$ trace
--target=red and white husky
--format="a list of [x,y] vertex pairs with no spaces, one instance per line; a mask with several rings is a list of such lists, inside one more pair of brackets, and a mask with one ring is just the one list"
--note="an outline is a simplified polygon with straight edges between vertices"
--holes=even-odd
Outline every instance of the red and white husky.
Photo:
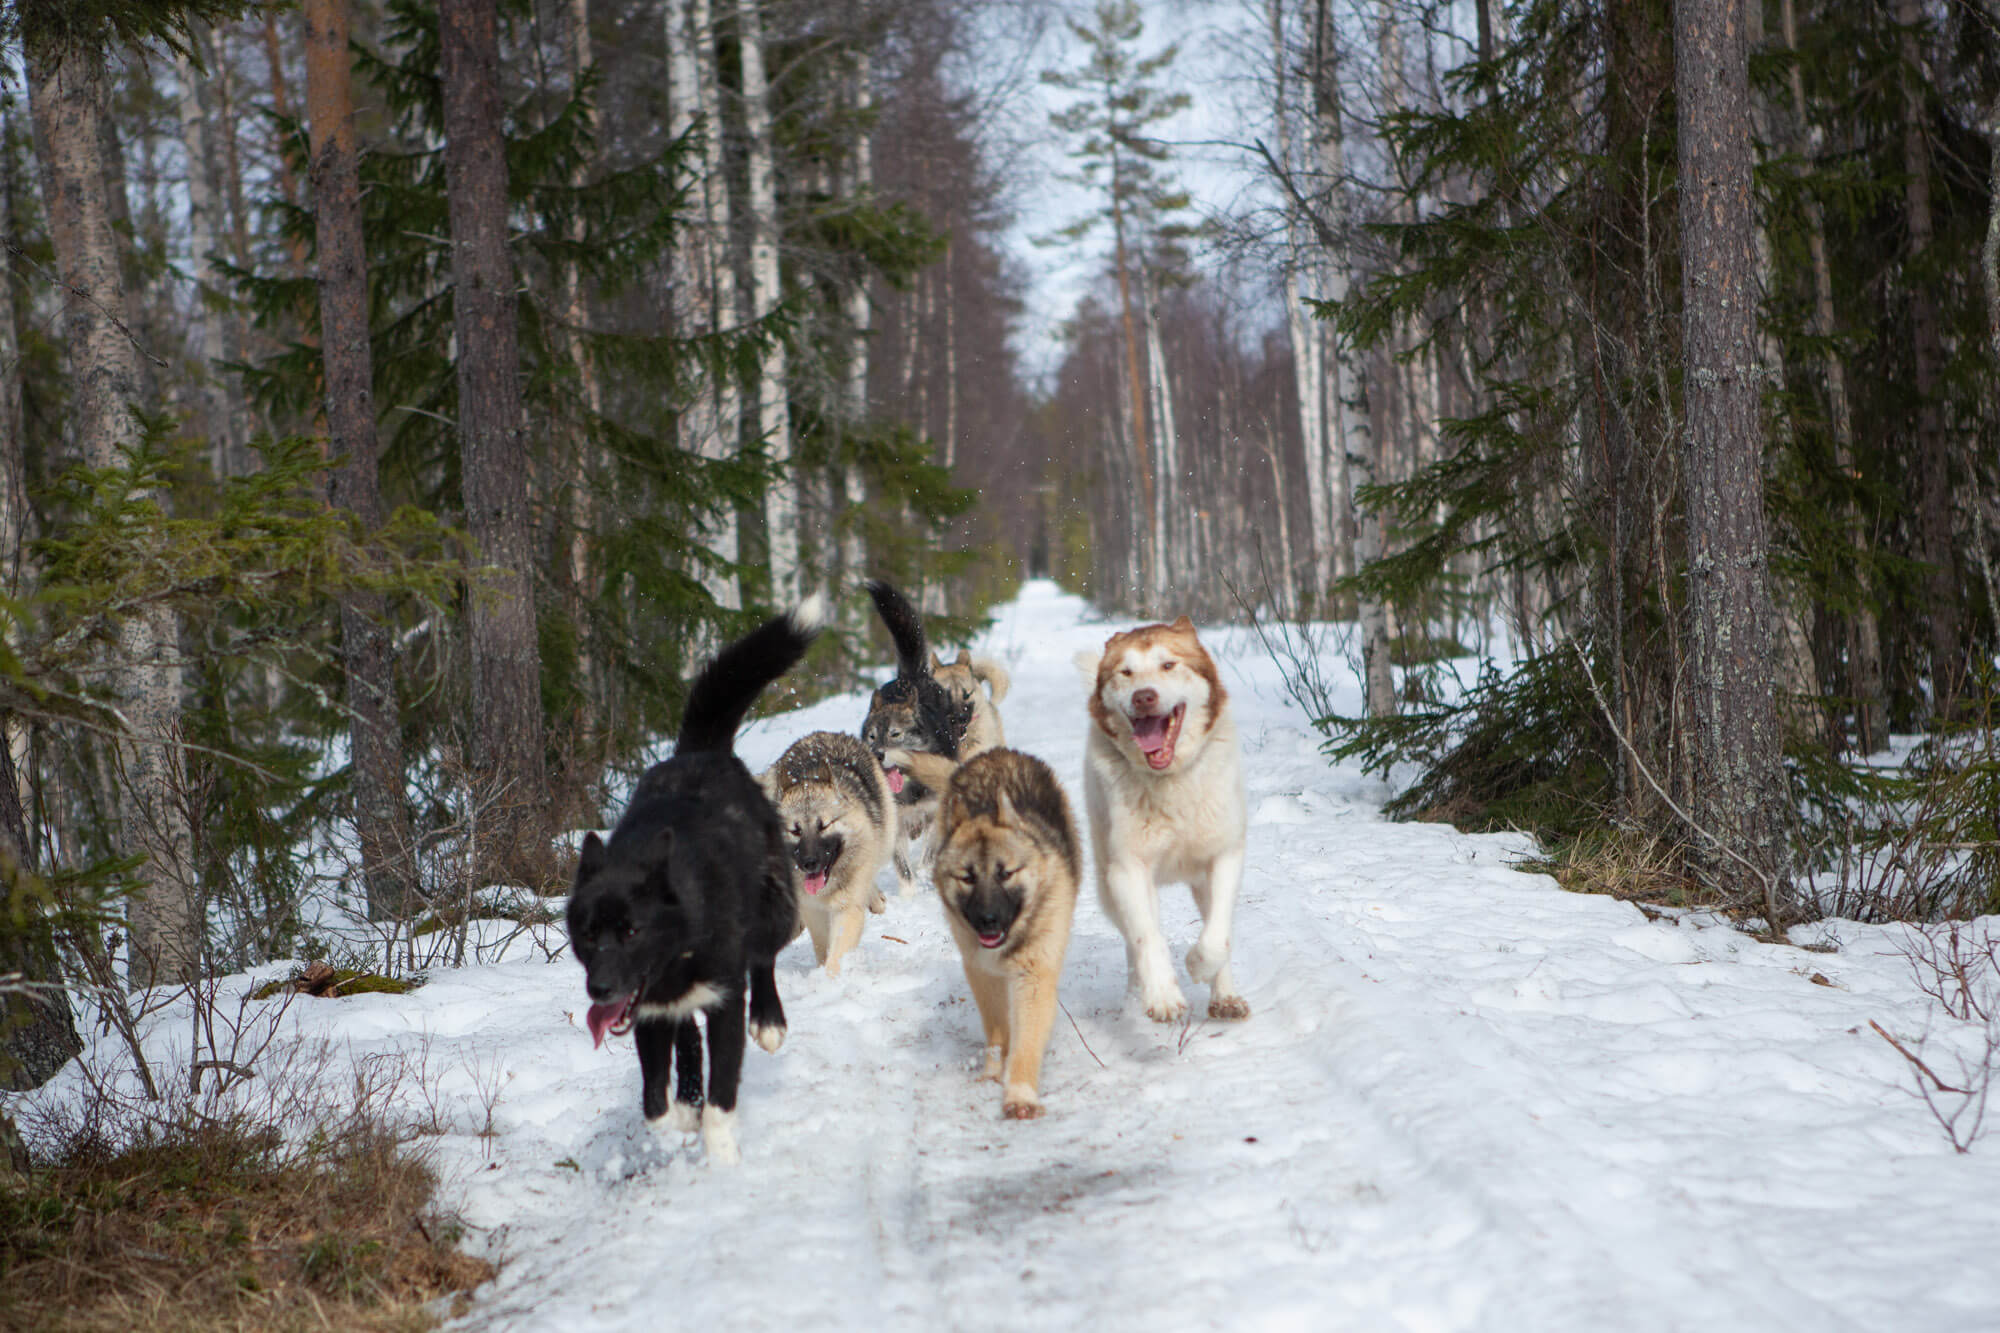
[[1111,636],[1095,663],[1079,653],[1077,665],[1093,678],[1083,784],[1101,904],[1126,940],[1130,981],[1151,1019],[1176,1022],[1188,1012],[1159,923],[1158,884],[1187,882],[1205,924],[1185,960],[1190,977],[1211,987],[1209,1015],[1221,1019],[1246,1019],[1249,1009],[1228,969],[1233,911],[1244,866],[1247,814],[1237,735],[1226,691],[1190,620],[1184,615],[1171,625],[1150,625]]

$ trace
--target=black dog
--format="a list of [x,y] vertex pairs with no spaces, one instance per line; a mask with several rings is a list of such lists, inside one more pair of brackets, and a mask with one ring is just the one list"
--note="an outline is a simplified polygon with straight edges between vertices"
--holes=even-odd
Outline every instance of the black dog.
[[[957,760],[960,742],[974,715],[971,703],[960,705],[932,674],[931,655],[920,615],[899,590],[884,581],[870,580],[864,583],[896,647],[898,674],[873,692],[860,734],[879,761],[889,749],[930,753]],[[910,847],[924,838],[937,814],[937,794],[903,770],[885,768],[899,811],[894,861],[905,897],[916,890]]]
[[[773,960],[797,932],[797,907],[790,861],[777,814],[755,778],[733,752],[734,735],[759,692],[798,661],[825,622],[824,604],[815,596],[788,615],[772,619],[716,656],[692,686],[674,756],[646,771],[607,845],[593,833],[584,840],[567,917],[572,948],[585,969],[592,1039],[634,1028],[642,1079],[642,1112],[650,1124],[666,1116],[668,1072],[678,1057],[673,1126],[689,1132],[699,1123],[712,1161],[738,1161],[732,1123],[745,1044],[744,988],[747,972],[750,1032],[765,1049],[775,1051],[785,1037],[786,1021],[775,983]],[[701,1040],[694,1015],[705,1010],[710,1077],[703,1105]]]

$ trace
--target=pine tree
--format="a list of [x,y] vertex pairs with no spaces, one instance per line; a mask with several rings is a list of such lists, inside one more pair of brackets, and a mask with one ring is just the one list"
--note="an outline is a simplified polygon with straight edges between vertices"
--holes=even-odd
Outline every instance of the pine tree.
[[1693,836],[1706,877],[1729,902],[1757,906],[1774,929],[1792,917],[1786,795],[1771,664],[1775,660],[1765,524],[1757,323],[1757,285],[1747,31],[1739,0],[1675,0],[1676,80],[1686,362],[1684,452],[1687,481],[1688,605],[1691,644]]
[[1108,227],[1123,336],[1128,413],[1123,425],[1138,493],[1131,546],[1137,557],[1130,594],[1136,606],[1157,608],[1166,592],[1157,496],[1158,464],[1148,408],[1150,376],[1139,326],[1143,320],[1146,254],[1153,245],[1185,235],[1187,226],[1176,219],[1189,205],[1189,196],[1161,169],[1170,152],[1147,131],[1191,104],[1187,94],[1166,92],[1151,82],[1170,68],[1179,51],[1172,44],[1147,57],[1134,54],[1143,34],[1143,19],[1136,0],[1098,0],[1089,25],[1070,20],[1067,25],[1084,49],[1075,67],[1043,71],[1043,83],[1079,97],[1050,118],[1055,130],[1075,141],[1070,154],[1081,166],[1066,178],[1103,194],[1104,203],[1048,237],[1044,243],[1075,242]]
[[[307,101],[312,143],[312,183],[319,276],[320,330],[330,451],[341,461],[329,485],[329,502],[348,511],[369,531],[381,524],[365,248],[351,81],[347,0],[307,0],[303,12],[306,39]],[[415,903],[414,841],[404,795],[406,786],[397,691],[389,635],[387,599],[377,592],[344,598],[340,615],[351,755],[353,806],[371,917],[399,917]]]

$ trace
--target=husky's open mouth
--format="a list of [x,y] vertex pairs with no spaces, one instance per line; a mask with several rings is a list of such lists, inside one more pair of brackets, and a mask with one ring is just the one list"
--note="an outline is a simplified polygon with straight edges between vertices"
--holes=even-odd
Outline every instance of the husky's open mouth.
[[905,775],[901,769],[894,767],[885,767],[885,774],[892,794],[900,794],[904,788]]
[[1185,714],[1186,704],[1176,704],[1171,713],[1130,717],[1134,740],[1152,770],[1164,770],[1172,764],[1175,756],[1175,747]]
[[633,1022],[632,1007],[637,994],[633,992],[610,1002],[591,1005],[587,1011],[586,1023],[593,1037],[594,1048],[600,1046],[606,1035],[622,1035],[631,1029]]
[[997,931],[993,932],[980,932],[977,937],[982,947],[990,949],[998,947],[1005,939],[1005,931]]
[[802,885],[808,894],[816,896],[825,888],[828,876],[825,870],[806,874],[802,878]]

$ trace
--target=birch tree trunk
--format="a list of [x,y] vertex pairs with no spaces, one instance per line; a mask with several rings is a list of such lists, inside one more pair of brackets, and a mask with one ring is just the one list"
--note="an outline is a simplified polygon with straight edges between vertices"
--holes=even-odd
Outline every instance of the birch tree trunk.
[[[848,347],[843,408],[849,429],[862,429],[869,416],[868,380],[872,329],[872,308],[865,271],[857,274],[843,295],[843,310],[847,327]],[[854,146],[847,191],[852,201],[863,206],[873,204],[873,133],[868,121],[873,105],[871,57],[864,51],[857,56],[852,75],[852,103],[862,126]],[[867,573],[864,522],[867,499],[865,478],[859,464],[850,460],[839,465],[839,480],[845,511],[841,521],[840,565],[850,584]]]
[[[595,535],[596,509],[594,498],[603,471],[600,453],[592,434],[601,411],[601,390],[595,365],[585,338],[589,320],[580,267],[574,262],[562,266],[560,297],[567,331],[566,350],[577,381],[582,410],[572,429],[575,453],[572,459],[573,481],[566,497],[570,510],[569,580],[576,620],[580,626],[596,587],[591,558]],[[572,96],[578,93],[593,64],[587,0],[570,0],[567,7],[568,71]],[[578,676],[586,682],[594,682],[598,674],[587,635],[578,635]],[[589,163],[580,161],[572,173],[570,186],[580,191],[587,177]],[[586,237],[581,217],[571,219],[569,239],[580,245]],[[587,119],[594,136],[598,120],[594,106]]]
[[194,291],[190,306],[200,360],[195,377],[201,428],[210,445],[211,470],[218,479],[232,475],[235,456],[234,417],[217,376],[227,356],[219,297],[212,297],[215,272],[211,255],[218,245],[216,192],[211,185],[212,152],[194,62],[184,53],[176,52],[174,57],[179,125],[187,161],[187,226]]
[[[38,134],[44,196],[65,305],[64,332],[72,374],[71,429],[84,462],[99,469],[120,466],[141,440],[130,406],[139,397],[140,377],[134,346],[118,318],[126,307],[104,155],[106,78],[101,53],[71,36],[31,30],[24,35],[31,110]],[[123,725],[112,756],[119,779],[125,850],[140,856],[143,888],[130,899],[130,977],[136,986],[191,980],[200,973],[204,939],[204,911],[193,861],[181,760],[179,618],[168,609],[154,608],[122,622],[109,676]]]
[[1173,408],[1166,356],[1158,318],[1159,293],[1145,265],[1140,270],[1149,415],[1155,433],[1151,453],[1156,465],[1150,544],[1158,554],[1158,573],[1154,595],[1160,612],[1183,606],[1193,591],[1185,568],[1193,551],[1178,521],[1182,511],[1180,442]]
[[1782,929],[1792,915],[1781,746],[1770,666],[1775,651],[1764,516],[1748,48],[1742,0],[1676,0],[1674,11],[1683,291],[1687,579],[1692,650],[1690,666],[1693,839],[1704,876],[1732,902],[1760,908],[1772,929]]
[[457,367],[458,432],[464,500],[469,526],[488,569],[469,601],[473,676],[472,762],[478,780],[474,798],[491,804],[485,821],[492,832],[477,872],[481,878],[540,884],[549,875],[546,783],[523,407],[521,399],[513,269],[507,246],[507,181],[498,75],[497,17],[490,0],[440,0],[440,23]]
[[1926,621],[1930,644],[1932,702],[1941,707],[1956,688],[1964,666],[1958,640],[1957,587],[1950,488],[1951,459],[1937,399],[1943,358],[1936,293],[1921,271],[1934,237],[1924,97],[1923,56],[1918,29],[1925,19],[1921,0],[1898,0],[1903,90],[1903,157],[1908,248],[1906,266],[1914,271],[1906,283],[1910,298],[1914,396],[1917,400],[1914,442],[1919,485],[1917,526],[1927,571]]
[[[342,460],[329,476],[328,502],[353,514],[365,531],[381,525],[366,263],[357,153],[354,132],[347,0],[303,0],[311,174],[319,268],[320,328],[330,452]],[[363,592],[344,595],[340,605],[351,753],[352,803],[370,919],[401,919],[416,908],[411,828],[405,797],[405,770],[392,650],[383,595]]]
[[[25,600],[36,582],[27,546],[33,535],[33,514],[28,502],[22,363],[14,284],[10,281],[0,288],[0,595]],[[18,788],[15,797],[26,809],[33,801],[25,781],[30,766],[28,750],[29,728],[24,719],[0,711],[0,745],[8,749]],[[12,238],[15,233],[16,159],[10,150],[0,162],[0,237]],[[0,144],[10,143],[15,129],[12,104],[0,105]],[[9,619],[6,644],[9,649],[18,647],[18,624]]]
[[[1314,247],[1310,226],[1299,201],[1289,200],[1286,207],[1287,261],[1284,272],[1289,346],[1292,350],[1306,487],[1311,564],[1307,582],[1315,605],[1324,599],[1335,577],[1335,503],[1329,495],[1330,462],[1334,449],[1328,426],[1324,325],[1306,309],[1306,299],[1321,296],[1318,280],[1324,264],[1324,252]],[[1285,35],[1284,0],[1269,0],[1268,16],[1272,39],[1274,94],[1280,170],[1293,172],[1296,164],[1292,125],[1293,110],[1288,99],[1290,53]]]
[[[1346,193],[1343,113],[1338,71],[1338,38],[1328,0],[1315,0],[1312,41],[1313,139],[1324,189],[1320,223],[1315,229],[1325,240],[1325,299],[1336,303],[1347,299],[1352,271],[1351,222]],[[1335,337],[1331,353],[1337,490],[1346,501],[1336,539],[1349,549],[1349,566],[1359,573],[1382,554],[1382,527],[1379,515],[1357,513],[1352,499],[1357,485],[1366,484],[1372,474],[1374,456],[1364,362],[1344,341]],[[1391,660],[1387,609],[1378,595],[1358,591],[1357,608],[1361,638],[1366,705],[1369,716],[1390,716],[1398,711]]]
[[[673,261],[676,332],[683,337],[698,337],[737,325],[735,272],[730,243],[732,213],[724,161],[719,75],[710,0],[667,0],[670,131],[677,139],[699,131],[701,159],[687,182],[699,211],[697,222],[677,240]],[[703,376],[679,419],[680,447],[713,461],[732,456],[738,449],[741,413],[740,390],[731,375]],[[734,570],[740,551],[738,516],[733,505],[725,504],[706,521],[702,542],[723,568],[700,567],[699,578],[716,606],[734,611],[742,606],[739,581]]]
[[[762,321],[777,308],[782,296],[779,251],[780,227],[775,179],[774,149],[759,0],[737,0],[751,233],[749,256],[753,319]],[[789,605],[799,599],[799,519],[796,481],[792,474],[787,347],[782,337],[769,337],[759,365],[757,428],[778,475],[766,494],[765,506],[772,600],[775,605]]]
[[[1989,177],[1989,214],[1981,254],[1981,268],[1989,327],[1989,385],[2000,385],[2000,92],[1996,94],[1986,113],[1984,129],[1990,144]],[[1996,45],[2000,45],[2000,0],[1986,0],[1985,10]],[[1991,608],[1993,614],[2000,618],[2000,608]]]
[[1140,487],[1140,502],[1129,521],[1137,567],[1133,587],[1140,609],[1159,610],[1160,591],[1159,559],[1162,552],[1152,539],[1156,480],[1150,445],[1145,380],[1141,372],[1142,355],[1134,318],[1131,273],[1132,262],[1127,242],[1127,219],[1121,196],[1123,185],[1116,146],[1111,153],[1112,180],[1110,188],[1114,243],[1114,256],[1126,355],[1126,372],[1131,414],[1128,437],[1133,456],[1133,470]]

